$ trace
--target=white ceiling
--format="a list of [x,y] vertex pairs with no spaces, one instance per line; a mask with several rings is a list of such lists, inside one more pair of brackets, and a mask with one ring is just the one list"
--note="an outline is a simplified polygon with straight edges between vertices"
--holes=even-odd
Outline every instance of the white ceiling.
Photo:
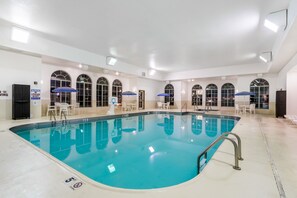
[[205,68],[214,68],[234,65],[253,64],[259,62],[258,56],[262,51],[271,51],[278,35],[263,27],[264,18],[271,12],[287,8],[290,0],[177,0],[163,0],[159,1],[129,0],[122,1],[110,0],[105,1],[95,0],[84,1],[80,0],[0,0],[0,19],[38,31],[46,38],[68,45],[104,56],[111,55],[117,57],[123,62],[145,68],[154,68],[161,71],[174,71],[195,70]]

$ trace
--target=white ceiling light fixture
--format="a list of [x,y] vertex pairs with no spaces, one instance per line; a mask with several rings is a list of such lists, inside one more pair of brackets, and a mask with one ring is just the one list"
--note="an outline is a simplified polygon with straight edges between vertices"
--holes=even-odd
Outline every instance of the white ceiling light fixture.
[[14,27],[12,29],[11,40],[18,42],[24,43],[28,43],[30,33],[26,30],[20,28]]
[[278,32],[278,31],[282,26],[284,30],[286,29],[288,21],[288,10],[286,9],[282,10],[281,10],[274,12],[273,12],[268,15],[267,16],[264,22],[264,26],[274,32]]
[[265,52],[261,53],[259,57],[263,62],[267,63],[272,61],[272,53],[270,50],[269,52]]
[[119,76],[117,75],[121,74],[119,72],[115,72],[115,75]]
[[156,70],[152,69],[149,70],[149,75],[152,76],[156,73]]
[[114,66],[116,64],[117,60],[116,58],[109,56],[107,57],[106,58],[106,64],[112,66]]

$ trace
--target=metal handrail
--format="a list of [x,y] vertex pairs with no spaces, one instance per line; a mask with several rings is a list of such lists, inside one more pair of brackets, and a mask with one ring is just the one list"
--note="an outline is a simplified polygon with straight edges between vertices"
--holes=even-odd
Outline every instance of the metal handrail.
[[[227,139],[228,140],[233,144],[234,148],[234,151],[235,165],[232,167],[236,170],[241,170],[240,166],[239,168],[239,164],[238,160],[240,159],[243,160],[243,158],[241,156],[241,141],[239,136],[233,133],[227,133],[229,132],[225,133],[224,133],[208,146],[197,158],[197,175],[198,173],[199,175],[201,166],[200,165],[202,155],[207,161],[207,154],[208,150],[209,150],[221,140],[223,139]],[[237,144],[234,140],[227,137],[228,134],[234,135],[237,138],[238,142],[238,146]]]
[[232,135],[236,137],[238,146],[238,160],[245,160],[242,158],[241,145],[241,140],[239,136],[237,134],[229,132],[226,132],[221,135],[228,135],[226,136],[231,135]]

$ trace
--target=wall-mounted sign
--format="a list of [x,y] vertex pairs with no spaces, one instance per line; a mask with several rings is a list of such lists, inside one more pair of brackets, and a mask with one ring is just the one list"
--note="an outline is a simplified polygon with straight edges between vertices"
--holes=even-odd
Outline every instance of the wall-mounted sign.
[[111,97],[110,102],[110,104],[115,105],[117,105],[118,101],[118,98],[116,97]]
[[4,96],[7,97],[8,96],[8,92],[6,91],[0,91],[0,96]]
[[31,100],[40,100],[40,98],[41,90],[39,89],[31,89]]

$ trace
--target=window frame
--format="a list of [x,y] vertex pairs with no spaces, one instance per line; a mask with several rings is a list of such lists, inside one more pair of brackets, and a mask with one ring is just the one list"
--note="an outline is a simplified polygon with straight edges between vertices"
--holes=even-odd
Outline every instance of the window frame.
[[59,87],[71,87],[71,79],[70,75],[66,72],[62,70],[58,70],[54,72],[53,72],[51,76],[50,83],[50,105],[54,105],[56,102],[61,103],[66,103],[71,104],[71,93],[59,93],[53,92],[53,90]]
[[192,106],[202,106],[203,102],[203,94],[197,94],[197,93],[198,90],[202,90],[203,92],[202,86],[198,84],[195,84],[192,88]]
[[[233,84],[231,83],[226,83],[222,85],[221,90],[221,107],[234,107],[235,105],[235,99],[234,101],[235,93],[235,88]],[[224,99],[225,98],[227,99]]]
[[88,107],[92,107],[92,82],[91,78],[87,75],[86,74],[82,74],[77,77],[76,85],[77,93],[77,103],[79,103],[79,107],[87,108]]
[[117,79],[115,79],[112,84],[112,95],[113,97],[117,97],[118,101],[118,103],[122,103],[122,93],[123,87],[121,81]]
[[216,85],[212,83],[208,85],[207,85],[205,93],[206,99],[206,103],[210,100],[213,102],[210,102],[210,106],[218,106],[218,89],[217,85]]
[[108,80],[104,77],[99,77],[97,81],[96,88],[96,106],[99,107],[104,107],[108,106],[109,98],[109,85]]
[[167,84],[164,89],[164,93],[170,94],[168,95],[170,96],[165,96],[165,103],[170,102],[170,106],[173,106],[174,104],[174,86],[171,84]]
[[266,80],[262,78],[257,78],[250,83],[250,92],[251,92],[255,93],[254,97],[252,94],[250,97],[250,102],[251,104],[255,103],[255,108],[258,109],[269,109],[269,82]]

